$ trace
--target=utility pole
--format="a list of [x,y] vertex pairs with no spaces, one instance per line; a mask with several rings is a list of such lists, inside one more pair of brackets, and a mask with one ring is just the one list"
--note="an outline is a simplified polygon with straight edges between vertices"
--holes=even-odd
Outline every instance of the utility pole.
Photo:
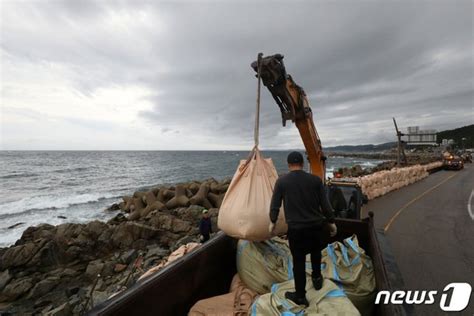
[[397,151],[397,166],[400,167],[402,166],[402,162],[404,166],[405,165],[407,164],[407,161],[404,149],[404,143],[401,138],[404,134],[398,130],[398,127],[395,119],[393,116],[393,120],[396,132],[398,142]]

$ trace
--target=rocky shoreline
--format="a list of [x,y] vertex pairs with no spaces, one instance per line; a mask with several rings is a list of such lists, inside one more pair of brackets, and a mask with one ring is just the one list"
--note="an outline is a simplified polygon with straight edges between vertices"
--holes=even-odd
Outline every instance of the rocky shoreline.
[[[203,208],[208,209],[215,230],[217,230],[217,216],[220,205],[230,183],[230,179],[219,181],[211,178],[203,181],[193,181],[174,185],[153,187],[146,191],[139,191],[130,196],[125,196],[121,202],[112,205],[105,211],[119,211],[115,217],[106,222],[95,221],[84,224],[67,223],[55,226],[47,224],[27,228],[20,239],[12,246],[0,249],[0,314],[80,315],[100,303],[106,300],[112,295],[134,284],[146,271],[163,263],[170,254],[180,246],[193,242],[199,242],[198,225]],[[364,169],[359,166],[341,169],[344,176],[358,176],[392,168],[396,164],[392,161],[387,161],[371,169]],[[412,164],[420,163],[419,159],[411,160]],[[432,157],[429,161],[437,159]]]
[[217,219],[218,209],[231,180],[218,181],[209,179],[201,182],[194,181],[173,186],[159,186],[145,192],[135,192],[132,196],[124,197],[122,202],[112,205],[108,210],[121,210],[116,216],[107,222],[94,221],[86,224],[76,224],[68,223],[55,226],[44,224],[26,229],[20,239],[12,246],[0,249],[0,314],[36,314],[59,315],[82,314],[94,306],[104,301],[112,295],[130,286],[147,270],[159,264],[173,251],[183,244],[199,241],[198,225],[203,208],[208,209],[214,227],[217,231]]

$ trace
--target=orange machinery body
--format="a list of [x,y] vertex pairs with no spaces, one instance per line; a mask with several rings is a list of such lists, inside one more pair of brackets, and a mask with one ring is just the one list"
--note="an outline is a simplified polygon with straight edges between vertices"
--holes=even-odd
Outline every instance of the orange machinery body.
[[269,90],[281,110],[283,127],[288,119],[294,122],[299,131],[301,137],[304,144],[309,162],[310,172],[325,181],[325,162],[326,158],[324,155],[320,139],[313,121],[313,114],[305,93],[303,89],[295,83],[290,75],[287,75],[283,62],[283,55],[278,54],[261,58],[259,54],[259,61],[254,62],[251,66],[256,72],[260,64],[260,75],[263,83]]

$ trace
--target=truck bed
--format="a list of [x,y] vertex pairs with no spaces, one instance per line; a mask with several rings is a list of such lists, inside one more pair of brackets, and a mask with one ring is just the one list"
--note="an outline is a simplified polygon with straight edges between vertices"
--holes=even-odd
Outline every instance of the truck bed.
[[[236,250],[237,240],[230,237],[221,232],[202,246],[171,264],[160,271],[107,301],[97,306],[88,313],[92,315],[186,315],[195,302],[201,299],[227,293],[229,289],[232,278],[236,272]],[[357,235],[360,245],[373,260],[377,290],[388,290],[393,291],[403,287],[403,282],[384,235],[381,231],[376,231],[373,224],[373,218],[371,216],[362,220],[336,219],[338,234],[336,238],[327,241],[341,240],[354,234]],[[405,307],[398,305],[377,305],[374,310],[374,315],[406,315]]]

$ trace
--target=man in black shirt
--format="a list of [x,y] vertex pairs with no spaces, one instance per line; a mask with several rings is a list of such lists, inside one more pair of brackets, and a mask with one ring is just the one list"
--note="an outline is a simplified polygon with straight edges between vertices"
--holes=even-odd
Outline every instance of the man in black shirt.
[[275,185],[270,208],[270,217],[271,223],[268,230],[273,233],[283,199],[286,222],[288,226],[288,236],[290,249],[293,257],[293,272],[296,292],[286,292],[284,296],[299,305],[309,305],[305,295],[306,280],[305,267],[306,254],[311,253],[312,273],[312,282],[316,290],[321,289],[323,281],[320,268],[322,244],[322,229],[325,224],[329,224],[331,237],[337,234],[337,228],[334,222],[334,213],[328,201],[324,185],[319,177],[308,173],[303,170],[304,161],[302,155],[298,152],[293,152],[288,155],[287,160],[290,172],[277,180]]

